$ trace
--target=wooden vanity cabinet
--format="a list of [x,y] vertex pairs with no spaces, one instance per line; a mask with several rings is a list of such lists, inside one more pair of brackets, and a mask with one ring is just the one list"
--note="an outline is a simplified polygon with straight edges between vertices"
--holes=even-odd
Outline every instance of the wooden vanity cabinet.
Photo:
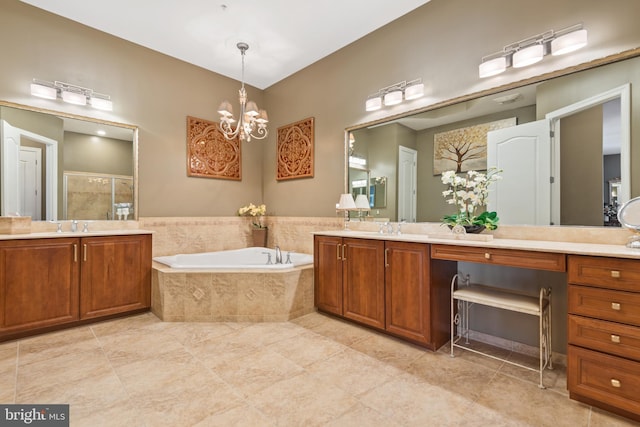
[[82,251],[80,301],[80,319],[86,319],[145,309],[150,307],[150,289],[151,259],[151,240],[150,235],[127,235],[125,236],[91,237],[82,239]]
[[366,325],[381,329],[385,329],[385,275],[384,260],[385,242],[380,240],[354,239],[344,238],[342,245],[343,277],[342,287],[343,297],[343,310],[342,314],[345,318],[353,320]]
[[318,310],[343,317],[388,333],[434,350],[449,340],[449,282],[455,271],[455,263],[439,262],[441,268],[432,270],[428,244],[367,239],[324,236],[314,236],[315,302]]
[[385,324],[384,311],[384,242],[374,240],[316,236],[314,240],[314,264],[315,303],[319,310],[341,316],[376,328],[383,329]]
[[343,265],[341,252],[343,247],[341,237],[321,236],[314,237],[314,298],[315,306],[321,311],[334,314],[339,316],[343,315],[342,291],[343,273]]
[[0,318],[0,338],[6,335],[71,323],[79,319],[79,268],[78,255],[80,238],[57,238],[55,239],[21,240],[0,241],[0,307],[2,311]]
[[150,306],[151,260],[151,234],[96,237],[64,237],[0,241],[0,337],[0,341],[80,324],[84,322],[117,314],[147,310]]
[[640,334],[640,261],[599,257],[570,255],[568,262],[568,343],[567,382],[571,398],[615,412],[640,421]]

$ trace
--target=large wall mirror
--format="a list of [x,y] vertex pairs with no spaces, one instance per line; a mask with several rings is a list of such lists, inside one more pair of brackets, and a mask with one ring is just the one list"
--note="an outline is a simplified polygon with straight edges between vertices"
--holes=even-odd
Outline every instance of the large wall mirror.
[[46,110],[0,101],[0,215],[13,215],[30,216],[34,221],[85,220],[137,220],[137,130],[135,126],[104,121]]
[[[483,138],[483,167],[469,160],[468,169],[486,169],[487,165],[503,169],[503,178],[492,193],[491,210],[496,210],[503,224],[618,226],[615,213],[619,206],[640,190],[640,163],[631,156],[633,143],[640,144],[640,136],[631,132],[632,117],[639,117],[640,93],[633,97],[632,86],[640,87],[640,59],[638,49],[624,55],[613,57],[583,67],[484,92],[477,97],[467,96],[422,111],[349,128],[346,139],[346,189],[353,193],[353,185],[364,176],[386,176],[386,208],[371,210],[367,219],[416,222],[438,222],[452,211],[442,195],[441,171],[457,168],[455,161],[443,167],[438,151],[450,136],[464,142],[465,138]],[[532,127],[544,124],[546,135],[533,137]],[[538,182],[532,185],[531,176]]]

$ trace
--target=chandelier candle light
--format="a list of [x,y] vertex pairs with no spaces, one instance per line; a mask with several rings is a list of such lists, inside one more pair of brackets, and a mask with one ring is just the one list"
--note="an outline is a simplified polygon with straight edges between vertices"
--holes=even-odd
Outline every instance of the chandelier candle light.
[[226,139],[231,140],[237,137],[242,141],[250,141],[252,137],[256,139],[264,139],[268,133],[267,127],[268,119],[267,114],[265,110],[259,110],[255,102],[251,101],[247,102],[247,94],[244,85],[244,62],[245,54],[249,47],[248,43],[240,42],[236,46],[241,51],[242,63],[241,87],[239,91],[240,113],[237,125],[234,130],[233,125],[236,121],[233,117],[233,111],[230,103],[225,100],[219,107],[218,112],[220,115],[220,128]]

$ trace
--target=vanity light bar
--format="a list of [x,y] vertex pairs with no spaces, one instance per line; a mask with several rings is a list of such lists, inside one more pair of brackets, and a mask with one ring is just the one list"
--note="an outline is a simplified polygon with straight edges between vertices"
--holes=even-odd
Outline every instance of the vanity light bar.
[[33,79],[30,87],[31,95],[47,99],[61,99],[65,102],[83,106],[89,104],[94,108],[106,111],[113,111],[113,104],[108,95],[98,93],[89,88],[86,88],[71,84],[57,81],[51,82],[37,79]]
[[479,77],[484,78],[494,76],[503,72],[509,67],[518,68],[534,64],[542,60],[544,56],[550,54],[556,56],[575,51],[587,45],[587,30],[583,28],[583,24],[581,23],[557,31],[551,30],[505,46],[503,50],[483,57],[479,69]]
[[365,111],[374,111],[386,106],[396,105],[402,102],[419,98],[424,95],[424,85],[421,78],[409,81],[404,81],[379,89],[376,93],[369,96],[365,103]]

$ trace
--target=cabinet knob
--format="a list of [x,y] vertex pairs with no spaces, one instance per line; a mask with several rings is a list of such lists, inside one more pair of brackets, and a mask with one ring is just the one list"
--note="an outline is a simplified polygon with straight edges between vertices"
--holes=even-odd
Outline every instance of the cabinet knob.
[[612,302],[611,304],[611,308],[614,310],[619,311],[621,310],[621,305],[620,303]]
[[611,341],[614,343],[620,343],[620,336],[612,334],[611,337]]
[[491,260],[491,254],[487,252],[484,255],[485,259],[489,260],[490,258]]
[[611,277],[614,278],[620,278],[620,271],[612,270],[611,273]]
[[611,385],[616,388],[620,388],[621,386],[621,382],[619,380],[615,379],[611,379]]

